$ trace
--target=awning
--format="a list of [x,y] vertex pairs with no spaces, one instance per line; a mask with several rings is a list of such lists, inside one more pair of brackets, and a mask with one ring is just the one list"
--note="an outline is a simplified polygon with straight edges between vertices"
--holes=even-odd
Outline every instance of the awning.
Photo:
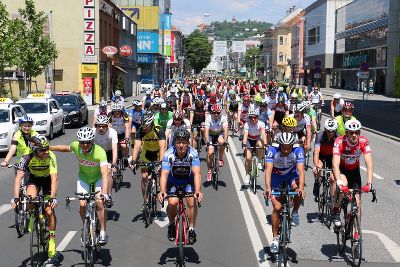
[[129,73],[127,71],[122,68],[118,66],[113,66],[115,67],[122,72],[126,74]]

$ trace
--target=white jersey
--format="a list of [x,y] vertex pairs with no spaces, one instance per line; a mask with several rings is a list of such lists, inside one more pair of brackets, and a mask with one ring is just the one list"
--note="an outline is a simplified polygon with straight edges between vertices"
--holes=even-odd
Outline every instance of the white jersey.
[[247,132],[248,132],[248,138],[251,140],[257,140],[261,137],[261,133],[265,131],[265,123],[259,120],[256,125],[250,122],[246,122],[244,126],[244,131]]
[[319,90],[317,94],[314,93],[314,91],[309,94],[309,98],[311,99],[312,104],[319,104],[321,102],[322,98],[322,94]]
[[247,116],[248,112],[250,109],[250,105],[248,106],[246,106],[241,103],[240,105],[239,103],[238,111],[241,111],[240,116],[240,120],[244,122],[248,121],[247,120]]
[[227,118],[225,115],[220,115],[218,119],[215,122],[212,116],[214,115],[207,115],[205,121],[205,127],[208,128],[209,128],[209,135],[217,135],[223,131],[225,127],[228,127],[228,123]]
[[106,112],[100,112],[100,110],[98,107],[94,112],[95,116],[97,117],[101,115],[106,115],[110,113],[111,111],[112,110],[108,108],[107,107]]
[[268,102],[268,109],[271,109],[271,111],[276,104],[277,104],[277,100],[276,97],[271,98],[271,97],[268,96],[267,99],[268,99],[267,104]]
[[166,129],[169,129],[170,131],[170,133],[168,147],[171,147],[173,144],[173,138],[174,132],[178,129],[182,128],[187,130],[190,132],[191,132],[191,128],[190,121],[187,119],[183,119],[183,124],[182,124],[179,126],[174,125],[173,123],[173,119],[170,119],[167,123]]
[[124,117],[122,116],[118,117],[112,117],[111,120],[112,128],[119,134],[125,133],[125,124]]
[[118,142],[118,136],[116,130],[112,128],[108,128],[104,135],[99,134],[97,130],[94,127],[95,133],[94,143],[100,146],[107,152],[112,150],[112,144],[117,144]]
[[[310,127],[311,127],[311,119],[308,114],[304,114],[302,119],[299,121],[297,121],[297,125],[294,129],[294,132],[300,132],[304,130],[305,128]],[[292,117],[294,117],[294,114],[289,115]]]

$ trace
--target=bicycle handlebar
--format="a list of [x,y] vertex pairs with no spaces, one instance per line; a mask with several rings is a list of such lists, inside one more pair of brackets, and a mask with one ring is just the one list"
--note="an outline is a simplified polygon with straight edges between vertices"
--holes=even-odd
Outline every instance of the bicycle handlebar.
[[132,170],[135,176],[136,174],[136,169],[139,167],[155,167],[160,166],[162,165],[162,161],[151,162],[137,161],[131,161],[131,165],[135,165],[135,169],[134,167]]
[[93,197],[99,193],[101,192],[99,191],[94,192],[80,193],[75,192],[74,195],[78,197],[72,197],[66,196],[66,206],[65,210],[70,210],[69,205],[71,201],[78,200],[89,200],[93,198]]
[[[179,190],[176,194],[172,194],[164,195],[164,200],[169,198],[172,197],[179,197],[177,198],[182,199],[188,197],[193,197],[198,196],[198,193],[193,193],[179,192]],[[198,201],[197,200],[197,205],[200,209],[201,206],[201,203]],[[163,202],[162,200],[161,205],[164,209],[164,201]]]

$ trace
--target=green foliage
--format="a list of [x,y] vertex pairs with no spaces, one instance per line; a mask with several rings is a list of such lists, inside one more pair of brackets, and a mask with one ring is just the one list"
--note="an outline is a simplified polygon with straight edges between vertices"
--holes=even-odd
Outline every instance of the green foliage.
[[[259,62],[260,51],[259,48],[255,47],[254,47],[247,50],[245,56],[245,63],[246,67],[252,69],[250,70],[254,70],[256,61]],[[257,63],[258,66],[261,64]]]
[[[230,40],[233,38],[237,40],[243,40],[249,37],[253,36],[257,34],[261,34],[272,25],[271,23],[256,21],[251,21],[251,20],[240,22],[239,21],[235,22],[228,22],[225,20],[222,22],[212,22],[210,28],[207,33],[213,32],[217,40],[218,39]],[[257,29],[257,31],[253,31],[253,29]],[[248,31],[245,30],[248,29]]]
[[212,54],[212,44],[208,42],[208,39],[206,35],[197,30],[193,31],[185,41],[186,50],[186,54],[189,61],[189,65],[194,69],[196,74],[200,73],[202,69],[203,69],[210,63]]
[[124,75],[120,73],[119,73],[117,78],[116,85],[115,84],[114,92],[118,90],[120,90],[123,96],[124,94],[125,96],[125,90],[124,92],[125,86],[125,82]]

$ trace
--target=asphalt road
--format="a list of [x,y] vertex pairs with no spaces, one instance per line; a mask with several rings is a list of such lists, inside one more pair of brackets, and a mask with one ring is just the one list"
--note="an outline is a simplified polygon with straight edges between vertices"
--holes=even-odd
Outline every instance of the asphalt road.
[[[217,192],[210,187],[204,187],[205,201],[200,209],[196,231],[198,235],[198,242],[192,246],[188,246],[185,250],[188,260],[187,266],[277,266],[270,261],[269,246],[271,239],[271,229],[266,217],[271,211],[271,207],[266,207],[262,198],[262,194],[264,186],[263,177],[259,178],[260,188],[256,196],[241,187],[244,170],[243,160],[238,154],[242,152],[237,139],[231,141],[231,147],[220,175],[222,182]],[[175,266],[175,259],[177,252],[175,245],[167,240],[167,229],[165,219],[161,219],[152,224],[149,228],[145,228],[140,215],[140,208],[142,200],[138,175],[134,176],[128,169],[125,173],[125,187],[113,196],[115,204],[108,212],[108,224],[109,244],[102,249],[100,262],[95,266]],[[373,186],[377,190],[378,203],[370,203],[371,196],[367,195],[363,200],[364,261],[362,266],[400,266],[400,234],[398,230],[400,212],[397,203],[399,203],[400,169],[396,155],[400,148],[400,144],[375,134],[365,132],[373,150],[374,170],[378,179],[374,179]],[[310,169],[306,177],[308,196],[300,210],[301,225],[293,230],[290,248],[291,266],[347,266],[346,257],[337,254],[336,245],[336,237],[332,231],[320,223],[317,216],[317,208],[311,196],[313,179]],[[59,172],[59,205],[56,211],[58,222],[56,235],[60,253],[56,266],[84,266],[80,241],[81,222],[79,218],[77,205],[72,205],[71,211],[65,211],[65,196],[73,194],[75,190],[77,171],[77,163],[72,153],[57,153]],[[1,266],[29,266],[29,234],[18,240],[14,225],[14,214],[9,208],[14,173],[9,169],[3,169],[0,176],[0,236],[2,241],[0,245]],[[75,137],[76,129],[67,129],[66,134],[53,140],[51,144],[69,144]],[[206,167],[203,161],[202,166],[203,181],[205,179]],[[203,149],[201,157],[205,157]]]

